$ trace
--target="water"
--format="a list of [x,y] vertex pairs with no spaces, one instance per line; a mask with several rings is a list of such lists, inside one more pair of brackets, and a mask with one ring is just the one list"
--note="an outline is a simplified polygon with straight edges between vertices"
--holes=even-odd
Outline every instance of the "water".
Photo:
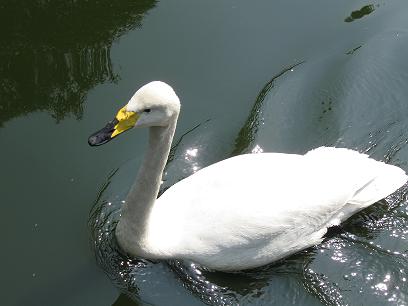
[[202,167],[232,155],[252,151],[273,151],[301,153],[321,144],[351,147],[408,170],[407,99],[408,4],[401,0],[383,2],[291,1],[126,1],[67,1],[63,3],[14,0],[0,3],[0,30],[2,41],[0,48],[0,145],[3,163],[0,178],[3,215],[0,227],[3,236],[0,259],[3,276],[1,280],[1,305],[200,305],[204,303],[254,305],[407,305],[408,208],[405,188],[352,218],[322,244],[277,263],[248,272],[233,274],[209,272],[185,263],[153,263],[143,260],[129,259],[118,253],[111,235],[118,209],[133,179],[145,147],[146,132],[134,131],[98,149],[87,147],[87,137],[109,120],[139,86],[153,79],[165,80],[174,86],[183,103],[176,138],[179,142],[166,169],[164,188]]

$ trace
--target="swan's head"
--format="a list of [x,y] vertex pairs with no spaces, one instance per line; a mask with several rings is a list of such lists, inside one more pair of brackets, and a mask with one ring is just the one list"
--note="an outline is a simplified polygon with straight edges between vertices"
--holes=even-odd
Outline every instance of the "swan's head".
[[155,81],[145,85],[138,90],[124,107],[120,109],[115,118],[107,124],[104,128],[93,134],[89,137],[88,142],[91,146],[95,146],[104,144],[125,131],[135,127],[150,127],[159,126],[164,127],[168,125],[173,121],[176,120],[180,110],[180,101],[173,89],[164,82]]

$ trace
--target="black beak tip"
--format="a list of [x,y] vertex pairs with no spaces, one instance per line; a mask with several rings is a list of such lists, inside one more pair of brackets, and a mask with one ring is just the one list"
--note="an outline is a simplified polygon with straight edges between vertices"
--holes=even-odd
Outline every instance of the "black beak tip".
[[88,144],[91,146],[96,146],[100,145],[98,143],[98,137],[95,135],[93,135],[89,137],[88,140]]
[[110,134],[100,133],[101,132],[91,135],[88,139],[88,144],[91,146],[99,146],[104,144],[110,141],[111,139]]
[[88,139],[88,144],[91,146],[99,146],[104,144],[108,142],[112,139],[112,135],[114,131],[114,126],[118,123],[117,119],[113,119],[115,120],[110,121],[105,127],[98,131],[92,134]]

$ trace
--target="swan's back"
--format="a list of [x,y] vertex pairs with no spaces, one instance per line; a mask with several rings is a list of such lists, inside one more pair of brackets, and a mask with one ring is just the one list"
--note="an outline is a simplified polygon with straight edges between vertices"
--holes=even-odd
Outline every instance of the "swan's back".
[[403,185],[407,179],[404,171],[399,168],[376,161],[363,154],[347,149],[321,147],[302,155],[273,153],[251,154],[237,156],[212,165],[179,182],[169,189],[156,201],[150,217],[148,239],[150,246],[155,252],[174,257],[190,259],[219,270],[235,270],[255,267],[273,261],[320,242],[328,227],[344,220],[354,213],[385,197]]

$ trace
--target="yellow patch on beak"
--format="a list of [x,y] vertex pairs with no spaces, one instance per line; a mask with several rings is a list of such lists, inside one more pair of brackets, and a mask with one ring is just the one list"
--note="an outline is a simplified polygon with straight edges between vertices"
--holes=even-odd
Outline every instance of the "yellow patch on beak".
[[112,133],[111,138],[112,138],[125,131],[135,126],[136,123],[139,117],[139,115],[135,112],[127,111],[125,106],[119,110],[116,116],[116,118],[118,121],[114,128],[114,132]]

